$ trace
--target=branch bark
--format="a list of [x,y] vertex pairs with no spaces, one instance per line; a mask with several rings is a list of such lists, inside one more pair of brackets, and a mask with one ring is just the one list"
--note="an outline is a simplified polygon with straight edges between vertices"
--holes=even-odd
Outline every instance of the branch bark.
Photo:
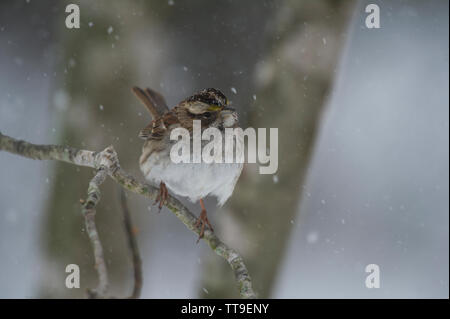
[[[88,188],[88,198],[83,207],[86,218],[86,225],[91,227],[95,214],[95,206],[100,197],[99,186],[108,175],[123,187],[131,191],[155,200],[160,190],[150,185],[141,183],[121,169],[116,152],[112,145],[100,152],[96,152],[57,145],[38,145],[15,139],[0,133],[0,150],[33,159],[44,160],[58,160],[76,165],[94,168],[98,170]],[[239,293],[242,298],[255,298],[256,294],[253,290],[250,276],[242,258],[236,251],[226,245],[210,230],[206,230],[203,238],[215,253],[223,258],[229,263],[238,284]],[[195,225],[197,219],[180,201],[169,195],[165,206],[189,229],[198,235],[201,229]],[[103,254],[94,222],[94,227],[87,230],[94,248],[94,254],[99,275],[99,285],[95,292],[105,295],[107,287],[107,279],[106,266],[103,270],[102,262]]]
[[95,261],[95,267],[97,271],[99,279],[99,284],[95,290],[89,290],[88,293],[90,298],[104,298],[107,292],[108,286],[108,275],[103,253],[103,248],[97,230],[95,222],[96,209],[95,208],[100,199],[100,186],[105,180],[107,176],[107,170],[104,168],[100,168],[95,175],[93,179],[89,183],[87,200],[82,202],[83,207],[82,212],[85,219],[86,230],[92,245]]
[[124,222],[124,226],[127,237],[129,247],[132,255],[132,259],[134,275],[134,284],[133,291],[129,299],[136,299],[140,297],[142,286],[143,279],[142,270],[142,263],[135,234],[135,231],[132,224],[131,215],[129,211],[126,198],[126,194],[123,188],[120,188],[120,199]]

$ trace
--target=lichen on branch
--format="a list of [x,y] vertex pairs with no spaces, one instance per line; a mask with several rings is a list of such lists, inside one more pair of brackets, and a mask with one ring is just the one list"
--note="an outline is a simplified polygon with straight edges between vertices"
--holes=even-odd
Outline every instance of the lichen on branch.
[[[95,291],[96,296],[104,297],[107,293],[108,281],[106,267],[104,263],[102,247],[95,226],[95,207],[100,198],[100,186],[108,175],[125,189],[155,200],[160,192],[156,187],[139,182],[132,176],[126,173],[120,166],[117,154],[112,145],[100,152],[96,152],[57,145],[39,145],[16,139],[0,133],[0,150],[33,159],[42,160],[58,160],[76,165],[89,167],[97,169],[96,174],[89,184],[87,200],[83,204],[83,214],[85,218],[87,230],[93,247],[96,266],[99,276],[99,284]],[[229,264],[235,276],[241,298],[255,298],[256,294],[253,290],[250,276],[242,258],[236,251],[226,245],[210,230],[206,230],[203,238],[215,253],[225,259]],[[165,206],[189,229],[198,235],[201,229],[196,224],[197,218],[177,199],[169,195]]]

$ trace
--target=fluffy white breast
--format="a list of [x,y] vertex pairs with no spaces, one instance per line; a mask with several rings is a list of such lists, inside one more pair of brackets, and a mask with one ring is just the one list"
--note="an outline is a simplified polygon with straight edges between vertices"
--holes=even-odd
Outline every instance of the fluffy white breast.
[[[217,197],[218,201],[218,205],[222,206],[231,195],[238,179],[242,171],[243,163],[213,163],[209,164],[203,163],[173,163],[169,157],[170,148],[160,152],[153,152],[140,166],[143,173],[146,179],[157,186],[162,182],[174,193],[181,196],[187,197],[194,202],[209,195]],[[202,147],[208,142],[202,141]]]

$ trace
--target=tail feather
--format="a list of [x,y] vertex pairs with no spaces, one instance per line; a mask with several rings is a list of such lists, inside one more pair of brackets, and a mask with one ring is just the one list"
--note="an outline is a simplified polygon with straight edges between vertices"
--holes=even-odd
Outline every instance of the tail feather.
[[147,108],[153,118],[156,119],[160,117],[169,110],[163,96],[155,91],[148,88],[144,90],[138,87],[132,87],[132,91],[136,96]]

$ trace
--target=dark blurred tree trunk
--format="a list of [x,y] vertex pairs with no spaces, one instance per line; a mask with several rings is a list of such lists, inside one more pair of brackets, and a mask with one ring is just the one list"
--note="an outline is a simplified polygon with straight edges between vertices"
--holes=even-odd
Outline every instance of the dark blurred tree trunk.
[[[59,114],[60,138],[59,143],[79,148],[99,151],[112,144],[118,152],[121,165],[137,176],[137,162],[142,142],[136,137],[139,129],[149,119],[137,102],[130,108],[130,102],[135,100],[130,91],[131,86],[136,84],[138,47],[132,44],[136,39],[136,30],[142,21],[135,18],[135,14],[142,14],[145,8],[137,1],[94,1],[79,1],[81,16],[81,28],[69,30],[64,27],[64,11],[66,3],[58,5],[60,16],[54,29],[59,31],[63,52],[56,52],[60,60],[55,87],[55,95],[61,100],[54,111]],[[84,229],[84,224],[79,199],[86,198],[88,184],[93,175],[92,170],[59,163],[54,164],[53,192],[49,196],[47,215],[44,222],[43,249],[46,253],[48,265],[40,286],[41,297],[85,297],[86,288],[96,287],[98,278],[94,266],[94,260],[90,243]],[[119,205],[117,185],[108,180],[102,187],[102,197],[97,212],[97,225],[103,246],[110,279],[111,294],[124,298],[131,290],[131,286],[124,285],[132,279],[132,274]],[[81,289],[65,289],[65,266],[72,263],[79,264],[81,271]],[[141,25],[142,29],[148,27],[151,23]],[[142,118],[138,116],[138,112],[143,112]]]
[[[252,127],[279,128],[279,165],[277,175],[258,175],[256,165],[247,165],[228,205],[231,209],[221,214],[222,222],[217,222],[226,241],[242,253],[254,282],[254,288],[261,298],[270,297],[277,273],[282,262],[293,221],[297,214],[299,200],[324,105],[332,84],[340,52],[346,40],[346,27],[351,17],[354,1],[332,1],[286,1],[277,10],[276,16],[270,23],[270,49],[268,55],[261,60],[256,70],[256,81],[257,89],[256,100],[248,109],[248,125]],[[238,297],[232,275],[225,263],[217,258],[212,257],[205,266],[201,292],[203,297],[214,298]]]
[[[257,56],[261,56],[263,40],[260,35],[264,31],[265,23],[261,24],[260,18],[266,21],[275,5],[270,1],[239,2],[223,1],[213,2],[204,0],[188,2],[175,2],[173,6],[165,2],[154,3],[137,1],[126,2],[112,1],[80,2],[82,26],[79,30],[62,29],[61,38],[64,49],[61,71],[67,70],[56,89],[66,93],[69,99],[67,113],[63,114],[61,143],[96,150],[112,143],[118,151],[121,163],[131,173],[141,176],[136,167],[142,142],[135,137],[139,129],[146,125],[149,118],[145,111],[129,90],[132,85],[145,85],[161,91],[171,106],[200,88],[217,87],[228,91],[235,86],[240,92],[231,98],[237,106],[247,104],[253,85],[247,78],[253,73]],[[78,169],[62,164],[55,164],[54,192],[50,194],[48,218],[45,222],[44,247],[48,257],[48,272],[42,282],[42,296],[83,296],[83,289],[70,291],[64,288],[64,266],[69,263],[77,263],[81,266],[83,288],[94,286],[97,281],[92,255],[87,236],[82,232],[83,224],[78,199],[85,197],[88,181],[93,173],[88,169]],[[127,254],[117,209],[116,193],[111,184],[106,182],[97,214],[99,231],[105,250],[111,277],[110,282],[123,287],[123,276],[131,270],[123,259]],[[130,202],[132,212],[144,211],[142,206],[133,208],[134,203]],[[63,28],[63,16],[57,28]],[[139,113],[143,113],[138,122],[135,115]],[[136,213],[135,218],[138,225],[140,216]],[[151,253],[146,250],[142,257]],[[129,106],[131,100],[133,113]]]

